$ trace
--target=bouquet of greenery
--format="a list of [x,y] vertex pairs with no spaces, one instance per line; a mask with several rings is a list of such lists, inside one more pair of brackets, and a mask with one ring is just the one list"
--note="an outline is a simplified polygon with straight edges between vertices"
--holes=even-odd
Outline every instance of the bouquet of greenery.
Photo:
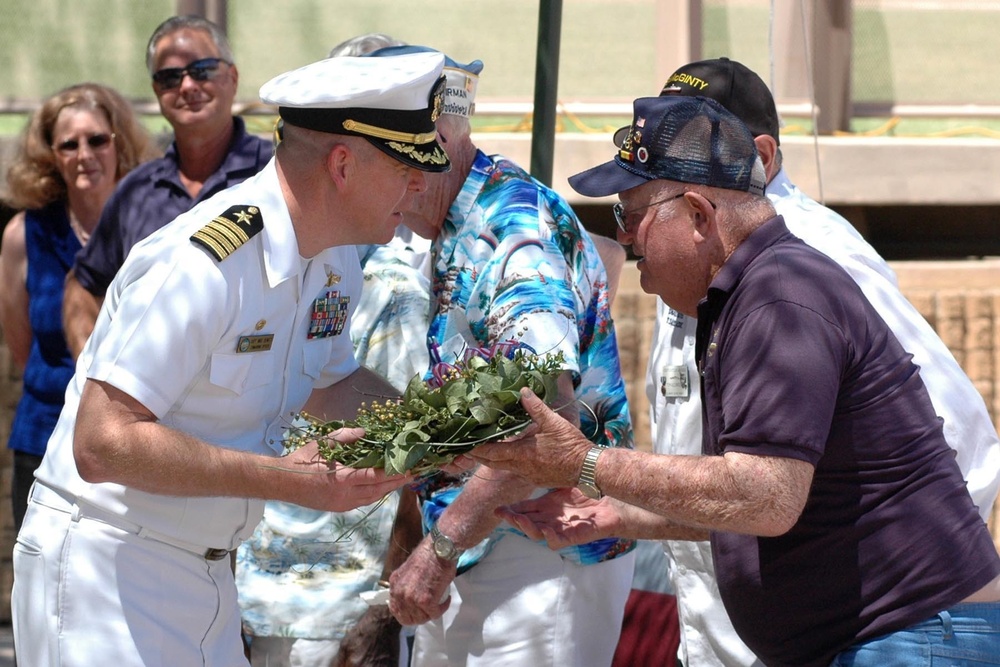
[[[526,386],[551,405],[557,394],[557,380],[565,361],[562,354],[537,355],[529,348],[512,340],[484,348],[468,348],[462,359],[453,364],[439,362],[433,366],[430,379],[425,380],[419,375],[411,379],[401,399],[363,405],[354,419],[324,422],[303,414],[308,426],[296,429],[286,444],[291,450],[314,440],[318,441],[320,454],[325,460],[353,467],[384,467],[388,473],[412,472],[418,474],[434,471],[481,443],[519,432],[531,422],[520,402],[519,390]],[[353,443],[340,442],[331,434],[344,426],[365,428],[365,436]]]

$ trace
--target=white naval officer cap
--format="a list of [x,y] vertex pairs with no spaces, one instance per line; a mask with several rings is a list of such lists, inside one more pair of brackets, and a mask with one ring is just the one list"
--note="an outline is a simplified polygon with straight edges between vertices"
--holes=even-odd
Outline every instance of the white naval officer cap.
[[445,152],[436,141],[435,121],[441,113],[445,89],[444,56],[436,52],[422,52],[382,58],[350,57],[328,58],[276,76],[261,87],[260,98],[263,103],[277,106],[279,115],[284,123],[317,131],[362,137],[391,157],[422,171],[443,172],[451,168]]

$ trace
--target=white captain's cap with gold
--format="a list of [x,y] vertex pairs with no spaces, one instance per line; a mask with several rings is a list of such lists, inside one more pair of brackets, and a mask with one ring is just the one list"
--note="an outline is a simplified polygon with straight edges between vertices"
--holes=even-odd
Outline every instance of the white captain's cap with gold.
[[408,165],[424,171],[441,172],[451,168],[447,156],[436,140],[435,122],[443,106],[445,79],[442,75],[444,55],[430,52],[408,54],[382,58],[350,57],[329,58],[277,76],[263,85],[260,90],[261,101],[278,107],[278,112],[284,123],[317,131],[363,137],[382,151]]

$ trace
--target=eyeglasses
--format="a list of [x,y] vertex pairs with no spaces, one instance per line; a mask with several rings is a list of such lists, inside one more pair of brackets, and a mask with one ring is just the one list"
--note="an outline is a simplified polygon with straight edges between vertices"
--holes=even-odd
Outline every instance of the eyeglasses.
[[152,74],[152,79],[161,89],[168,90],[180,86],[185,75],[189,75],[193,81],[202,82],[215,78],[219,69],[220,64],[224,63],[228,65],[233,64],[222,59],[213,57],[201,59],[193,62],[182,68],[163,68]]
[[[85,140],[88,146],[95,151],[100,150],[110,145],[117,135],[110,133],[92,134]],[[80,145],[80,141],[76,139],[70,139],[61,142],[53,146],[54,150],[65,155],[72,155],[78,152]]]
[[[623,233],[628,234],[627,216],[632,213],[657,205],[663,204],[682,197],[689,191],[683,191],[675,195],[659,200],[654,201],[627,211],[624,210],[624,205],[620,202],[613,205],[612,210],[617,224],[619,228]],[[705,198],[709,203],[713,209],[717,208],[714,202]]]
[[624,205],[620,202],[613,205],[612,210],[617,224],[619,228],[623,233],[628,234],[629,232],[627,224],[627,215],[653,206],[669,202],[684,196],[686,191],[680,193],[660,200],[654,201],[642,206],[626,211],[624,209]]

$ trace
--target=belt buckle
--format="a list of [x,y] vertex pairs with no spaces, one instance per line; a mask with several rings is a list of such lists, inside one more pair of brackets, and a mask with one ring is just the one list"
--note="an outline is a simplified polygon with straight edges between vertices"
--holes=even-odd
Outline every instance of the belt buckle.
[[205,551],[204,558],[207,560],[212,561],[216,561],[221,560],[229,555],[230,551],[225,549],[219,548],[210,548]]

